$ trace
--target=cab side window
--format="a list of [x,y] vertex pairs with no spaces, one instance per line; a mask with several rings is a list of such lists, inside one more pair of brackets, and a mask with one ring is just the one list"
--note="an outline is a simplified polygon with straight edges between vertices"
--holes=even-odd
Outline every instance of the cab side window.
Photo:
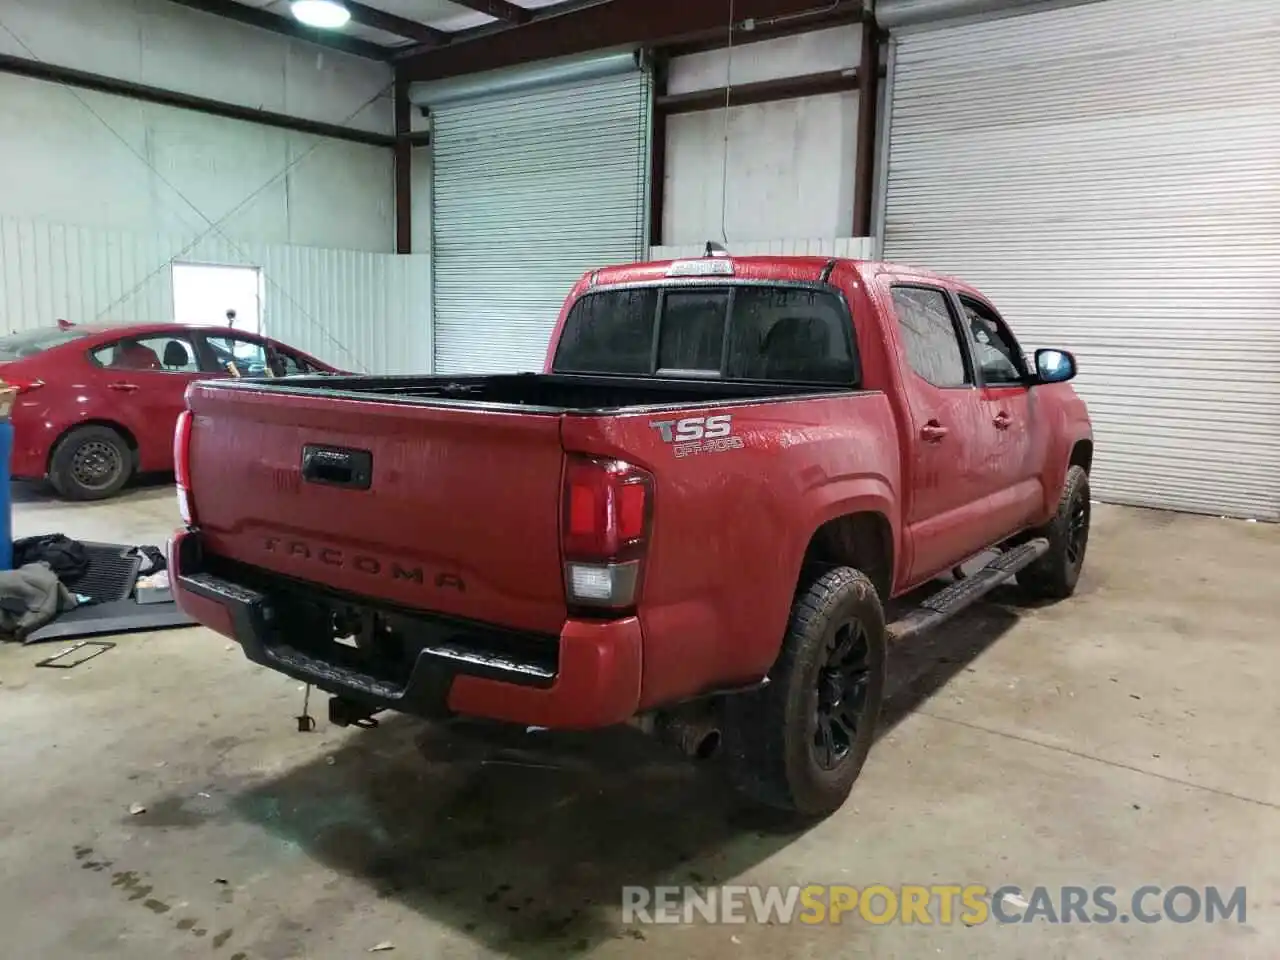
[[964,314],[964,320],[973,342],[975,360],[985,385],[1018,385],[1025,381],[1024,363],[1019,346],[1002,320],[985,304],[961,294],[959,298]]
[[974,383],[967,366],[959,328],[947,293],[937,287],[894,285],[891,292],[903,344],[909,364],[915,373],[934,386],[942,388],[966,387]]

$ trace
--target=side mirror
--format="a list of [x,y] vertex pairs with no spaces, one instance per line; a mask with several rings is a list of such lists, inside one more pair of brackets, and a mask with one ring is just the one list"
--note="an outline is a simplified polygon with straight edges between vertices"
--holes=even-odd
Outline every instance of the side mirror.
[[1060,383],[1069,381],[1075,378],[1077,374],[1077,365],[1073,354],[1067,351],[1052,349],[1040,349],[1035,352],[1035,368],[1038,382],[1044,384]]

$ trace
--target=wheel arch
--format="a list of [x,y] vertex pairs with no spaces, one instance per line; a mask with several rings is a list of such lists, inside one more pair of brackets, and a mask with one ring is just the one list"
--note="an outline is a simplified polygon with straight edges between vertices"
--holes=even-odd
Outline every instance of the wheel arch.
[[1068,468],[1072,466],[1081,466],[1087,474],[1091,474],[1094,451],[1094,443],[1089,437],[1076,441],[1070,452],[1068,463]]
[[897,555],[893,527],[887,515],[877,509],[860,509],[837,515],[826,520],[813,531],[805,550],[797,585],[797,592],[803,589],[814,575],[834,567],[847,566],[859,570],[869,578],[885,603],[892,596]]
[[73,434],[78,430],[87,427],[103,427],[112,430],[120,435],[125,442],[129,449],[133,463],[133,470],[136,471],[139,463],[139,446],[136,436],[129,429],[119,422],[106,418],[92,418],[79,421],[65,428],[50,445],[45,467],[46,475],[52,472],[53,459],[61,445]]

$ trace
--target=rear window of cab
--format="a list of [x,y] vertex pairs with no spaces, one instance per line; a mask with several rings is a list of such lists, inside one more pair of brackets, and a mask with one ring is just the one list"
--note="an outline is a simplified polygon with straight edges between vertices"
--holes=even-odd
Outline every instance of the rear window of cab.
[[753,285],[698,285],[612,289],[586,293],[571,307],[553,361],[553,372],[603,375],[668,376],[857,386],[858,370],[851,317],[843,299],[833,291],[809,286]]

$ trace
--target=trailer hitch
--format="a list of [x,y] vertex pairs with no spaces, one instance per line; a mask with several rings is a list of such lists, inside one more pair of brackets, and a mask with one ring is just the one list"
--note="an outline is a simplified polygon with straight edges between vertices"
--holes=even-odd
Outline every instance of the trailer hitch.
[[372,708],[358,702],[335,696],[330,698],[328,710],[330,723],[340,727],[356,726],[365,729],[373,729],[379,725],[378,720],[373,715],[380,711],[376,708]]

